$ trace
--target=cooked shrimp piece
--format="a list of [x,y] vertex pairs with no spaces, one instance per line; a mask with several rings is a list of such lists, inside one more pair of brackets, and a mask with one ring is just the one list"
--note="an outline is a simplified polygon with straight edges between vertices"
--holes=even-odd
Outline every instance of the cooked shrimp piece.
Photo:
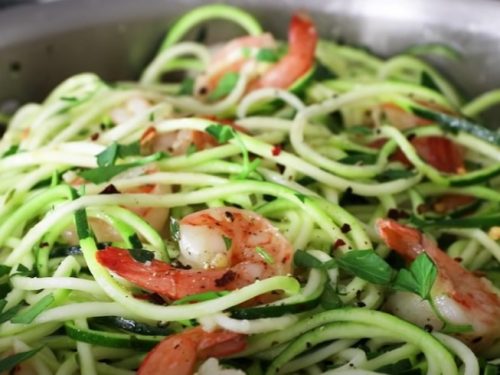
[[154,127],[149,127],[144,133],[141,138],[141,149],[147,154],[151,154],[157,152],[164,152],[176,156],[185,155],[188,151],[190,146],[194,146],[198,151],[214,147],[218,144],[215,138],[205,132],[186,129],[172,132],[158,133]]
[[174,335],[169,336],[153,348],[145,358],[138,370],[138,375],[192,375],[197,367],[197,362],[213,357],[219,358],[231,355],[239,352],[245,349],[246,345],[246,336],[242,334],[232,332],[225,330],[216,330],[212,332],[206,332],[200,327],[196,327]]
[[[170,209],[162,207],[129,207],[125,206],[125,208],[141,217],[153,228],[160,233],[164,233]],[[118,242],[123,240],[118,231],[111,225],[99,218],[89,218],[89,224],[96,238],[100,242]],[[123,193],[138,193],[153,194],[157,195],[166,194],[171,192],[170,186],[159,184],[149,184],[120,191],[116,190],[111,192],[116,194]],[[135,177],[145,174],[151,174],[157,172],[156,168],[150,167],[145,169],[141,167],[132,169],[120,175],[120,178]],[[68,229],[63,232],[62,237],[70,244],[78,244],[78,239],[74,225],[71,225]],[[83,185],[86,181],[80,177],[76,177],[73,181],[66,181],[73,186]],[[109,189],[116,189],[112,183],[114,181],[110,181]],[[110,194],[109,191],[104,193]]]
[[[142,217],[147,223],[160,233],[164,231],[168,217],[169,213],[169,209],[161,207],[124,207]],[[166,194],[171,192],[171,188],[168,186],[160,184],[151,184],[142,186],[132,189],[128,189],[123,193],[139,193],[159,195]]]
[[[395,103],[391,102],[381,103],[380,107],[390,124],[402,130],[404,130],[419,126],[424,126],[433,124],[433,121],[421,118],[407,111]],[[419,104],[431,110],[440,112],[452,115],[456,115],[456,113],[441,105],[427,101],[419,100],[414,100]]]
[[[391,300],[390,306],[394,313],[417,324],[423,322],[425,317],[431,322],[439,321],[454,325],[471,326],[471,331],[457,334],[455,335],[477,351],[485,350],[494,342],[500,338],[500,298],[488,280],[477,276],[465,269],[461,265],[438,248],[436,244],[417,230],[400,224],[392,220],[380,220],[377,224],[379,233],[386,244],[409,261],[414,260],[419,253],[426,252],[436,265],[438,270],[438,277],[431,291],[432,305],[440,316],[438,320],[428,304],[418,303],[412,304],[415,308],[409,309],[404,306],[408,304],[407,295],[400,301]],[[434,328],[441,329],[443,324]]]
[[[316,46],[318,38],[315,27],[311,19],[304,13],[297,12],[293,15],[290,23],[288,35],[288,51],[278,62],[274,63],[258,61],[253,76],[249,78],[250,83],[247,91],[268,87],[287,89],[298,79],[313,67]],[[239,72],[246,62],[255,61],[256,49],[273,49],[277,47],[272,35],[264,34],[259,36],[247,36],[233,40],[215,54],[210,65],[205,74],[198,77],[196,85],[196,93],[202,96],[212,91],[223,76],[230,72]]]
[[234,39],[221,48],[215,51],[211,60],[211,63],[208,67],[205,73],[197,78],[195,92],[199,95],[203,95],[214,90],[222,76],[229,72],[239,72],[244,64],[260,49],[265,48],[271,49],[276,48],[276,43],[272,35],[267,33],[257,36],[245,36]]
[[[422,136],[412,138],[410,142],[415,149],[417,154],[421,159],[441,172],[456,174],[465,172],[465,169],[462,149],[452,141],[445,137],[439,136]],[[394,161],[398,161],[406,166],[413,166],[401,149],[397,148],[395,152],[391,155],[390,159]],[[377,148],[381,148],[387,142],[387,138],[379,138],[369,144],[370,147]]]
[[249,90],[268,87],[287,89],[299,78],[312,68],[314,64],[316,46],[318,38],[316,29],[312,21],[306,13],[298,12],[293,15],[290,23],[288,39],[288,52],[284,57],[256,81],[250,85]]
[[190,214],[182,219],[179,226],[181,261],[192,269],[182,269],[174,267],[167,263],[157,260],[146,263],[137,262],[127,250],[109,247],[97,253],[97,259],[104,266],[129,281],[169,299],[174,300],[190,295],[210,291],[221,291],[238,289],[259,280],[278,275],[290,274],[293,250],[291,244],[270,222],[256,213],[231,207],[221,207],[208,209]]
[[151,103],[145,99],[140,97],[132,97],[126,101],[123,105],[113,109],[110,114],[111,118],[115,124],[120,124],[129,120],[134,116],[143,112],[147,110],[151,107]]

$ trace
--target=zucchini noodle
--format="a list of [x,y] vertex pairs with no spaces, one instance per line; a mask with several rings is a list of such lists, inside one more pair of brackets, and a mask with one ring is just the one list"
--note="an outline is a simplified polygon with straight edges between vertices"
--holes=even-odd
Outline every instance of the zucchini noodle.
[[[41,104],[26,103],[11,118],[0,143],[0,370],[48,375],[205,374],[386,374],[473,375],[498,373],[500,357],[500,133],[481,125],[481,113],[500,102],[498,89],[466,102],[451,82],[415,54],[434,51],[455,58],[455,52],[445,45],[418,46],[385,60],[356,47],[318,39],[311,19],[300,12],[291,17],[289,42],[275,40],[250,13],[224,4],[197,7],[174,22],[155,57],[136,82],[107,83],[93,73],[78,74],[63,81]],[[247,35],[209,47],[203,40],[188,40],[191,31],[202,31],[221,22],[233,22]],[[412,234],[417,233],[421,254],[412,256],[397,247],[411,247]],[[382,224],[402,227],[394,246]],[[472,295],[482,295],[491,306],[482,307]],[[441,250],[435,258],[429,244],[432,239]]]

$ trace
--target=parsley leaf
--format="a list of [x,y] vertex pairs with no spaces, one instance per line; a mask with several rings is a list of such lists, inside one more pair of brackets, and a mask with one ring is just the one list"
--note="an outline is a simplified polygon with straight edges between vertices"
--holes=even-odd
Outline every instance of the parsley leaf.
[[294,255],[294,259],[293,259],[295,266],[309,268],[321,268],[323,263],[315,257],[307,252],[302,250],[297,250]]
[[230,293],[229,291],[208,291],[210,292],[206,292],[195,294],[190,295],[177,300],[172,303],[171,305],[178,305],[185,304],[193,302],[200,302],[209,300],[221,297],[226,295]]
[[462,325],[458,325],[447,322],[445,322],[444,326],[441,330],[441,332],[448,334],[462,333],[471,332],[474,330],[472,326],[473,325],[466,324]]
[[223,235],[223,239],[227,250],[229,250],[232,246],[232,239],[228,237],[224,236]]
[[303,203],[305,202],[306,196],[306,195],[299,193],[295,193],[294,195]]
[[189,96],[193,95],[194,90],[194,86],[195,82],[193,78],[185,78],[181,83],[179,90],[178,95],[189,95]]
[[2,309],[2,313],[0,315],[0,324],[10,320],[14,317],[23,306],[22,304],[19,304],[5,311],[3,311],[4,306],[5,308],[5,303]]
[[2,277],[9,274],[9,273],[11,269],[10,267],[2,264],[0,264],[0,277]]
[[160,152],[156,153],[131,163],[122,164],[118,165],[111,165],[103,166],[83,171],[79,175],[86,180],[91,182],[97,184],[105,182],[129,169],[150,163],[167,157],[167,154]]
[[404,169],[389,169],[384,171],[380,174],[376,176],[375,177],[376,180],[380,182],[389,181],[400,179],[404,179],[414,177],[415,173],[410,170]]
[[169,227],[170,231],[170,234],[173,240],[178,242],[180,239],[180,225],[178,219],[174,218],[176,217],[171,216],[170,219],[170,223]]
[[55,300],[54,296],[52,294],[48,294],[36,303],[28,308],[28,309],[18,314],[10,320],[12,323],[29,324],[40,314],[52,305]]
[[28,351],[18,353],[7,357],[0,360],[0,373],[7,372],[14,368],[19,364],[27,360],[32,357],[42,349],[41,347]]
[[235,72],[226,72],[221,78],[218,82],[214,90],[210,93],[209,98],[213,100],[217,100],[222,98],[226,96],[233,90],[237,83],[239,78],[239,74]]
[[192,143],[188,146],[188,147],[186,151],[186,155],[189,156],[197,152],[198,150],[196,145]]
[[129,236],[128,237],[128,241],[134,249],[142,249],[142,247],[143,247],[139,237],[136,233],[134,233]]
[[214,137],[220,143],[225,143],[234,138],[235,137],[235,133],[233,128],[232,127],[228,125],[213,124],[208,126],[205,130],[208,133]]
[[34,276],[35,272],[34,273],[34,269],[30,269],[23,265],[24,264],[19,264],[16,269],[14,274],[10,275],[13,276],[17,275],[21,276],[25,276],[29,277]]
[[118,157],[119,158],[124,158],[130,156],[135,156],[141,154],[140,146],[139,142],[134,142],[127,145],[121,145],[115,142],[114,142],[100,153],[96,156],[98,167],[104,167],[114,165]]
[[103,167],[111,165],[114,165],[118,155],[118,145],[115,141],[113,143],[100,153],[96,156],[98,166]]
[[8,156],[16,154],[19,150],[19,145],[12,145],[3,153],[1,157],[3,158]]
[[235,179],[246,179],[249,175],[251,173],[257,169],[261,162],[261,159],[258,158],[250,162],[250,158],[249,153],[240,134],[235,131],[231,126],[227,125],[215,124],[211,124],[204,130],[208,133],[214,137],[220,143],[225,143],[234,138],[241,149],[242,154],[243,158],[242,169],[241,173]]
[[355,126],[350,126],[345,129],[347,133],[351,133],[353,134],[369,136],[373,134],[373,129],[369,127],[361,125],[353,125]]
[[372,154],[368,154],[358,153],[360,154],[355,154],[349,155],[337,161],[344,164],[354,165],[360,163],[365,165],[369,165],[374,164],[377,160],[377,155]]
[[420,83],[421,85],[439,93],[441,93],[441,90],[440,90],[438,85],[435,82],[431,75],[425,71],[422,71]]
[[306,251],[301,250],[297,250],[294,255],[294,259],[293,259],[295,266],[308,268],[312,268],[328,270],[337,267],[337,263],[335,259],[332,259],[324,263]]
[[[87,218],[87,216],[85,208],[81,208],[74,213],[75,226],[77,231],[78,238],[81,240],[91,237],[91,233]],[[77,189],[71,188],[71,196],[73,200],[74,200],[80,197],[80,196],[76,190]]]
[[271,62],[273,63],[279,61],[280,57],[280,55],[278,51],[271,49],[265,48],[261,48],[258,52],[256,56],[256,60],[266,62]]
[[393,287],[398,290],[413,292],[419,295],[424,299],[428,299],[429,297],[430,291],[437,277],[437,267],[426,253],[420,253],[410,266],[409,270],[403,269],[399,272],[395,280]]
[[320,303],[322,307],[328,310],[342,307],[343,303],[335,289],[334,289],[330,283],[326,283],[325,288],[320,298]]
[[337,260],[339,267],[369,282],[377,284],[387,284],[392,280],[393,271],[389,264],[373,250],[355,250],[346,253]]
[[[140,141],[136,141],[129,144],[124,145],[118,144],[118,157],[123,159],[123,158],[131,156],[137,156],[141,155]],[[150,114],[154,117],[154,113]]]
[[141,263],[151,262],[154,258],[154,252],[142,249],[130,249],[129,251],[131,256],[137,261]]
[[274,264],[275,262],[275,260],[271,254],[261,247],[256,247],[255,251],[256,251],[258,255],[262,257],[266,264]]

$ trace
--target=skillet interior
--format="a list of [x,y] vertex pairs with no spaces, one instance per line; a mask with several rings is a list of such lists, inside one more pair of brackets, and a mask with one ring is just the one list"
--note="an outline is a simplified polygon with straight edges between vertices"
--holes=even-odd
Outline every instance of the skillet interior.
[[[175,17],[189,9],[204,2],[203,0],[148,0],[139,2],[134,0],[68,0],[39,5],[24,5],[0,11],[0,109],[13,99],[19,102],[42,99],[55,85],[72,74],[92,70],[108,80],[136,78],[141,70],[151,58],[169,24]],[[500,17],[500,2],[489,0],[348,0],[327,1],[323,0],[308,0],[306,4],[299,0],[264,1],[252,0],[229,1],[253,12],[267,29],[284,38],[289,17],[293,10],[306,8],[312,14],[323,37],[331,37],[351,44],[364,46],[382,56],[400,52],[410,45],[433,42],[447,43],[463,53],[463,60],[456,62],[435,59],[431,62],[437,66],[461,88],[467,98],[500,86],[500,29],[497,24]],[[234,36],[239,31],[224,22],[209,26],[208,43]],[[494,119],[500,112],[490,111],[487,122],[494,124]]]

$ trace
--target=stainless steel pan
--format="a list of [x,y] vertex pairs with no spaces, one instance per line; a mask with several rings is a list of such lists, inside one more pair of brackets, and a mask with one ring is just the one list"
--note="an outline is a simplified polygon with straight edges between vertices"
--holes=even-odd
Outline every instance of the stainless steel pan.
[[[4,9],[0,14],[0,104],[9,98],[23,101],[40,99],[57,83],[72,74],[84,71],[93,71],[110,80],[135,78],[153,55],[163,34],[172,20],[181,13],[204,2],[203,0],[67,0],[45,4],[16,6]],[[410,45],[431,42],[445,42],[463,53],[463,60],[456,62],[433,60],[469,97],[500,85],[500,2],[491,0],[264,0],[242,0],[229,2],[243,7],[254,13],[270,31],[284,37],[290,12],[304,8],[311,12],[323,36],[366,47],[383,56],[399,52]],[[225,39],[239,31],[226,24],[218,23],[209,28],[209,40]]]

